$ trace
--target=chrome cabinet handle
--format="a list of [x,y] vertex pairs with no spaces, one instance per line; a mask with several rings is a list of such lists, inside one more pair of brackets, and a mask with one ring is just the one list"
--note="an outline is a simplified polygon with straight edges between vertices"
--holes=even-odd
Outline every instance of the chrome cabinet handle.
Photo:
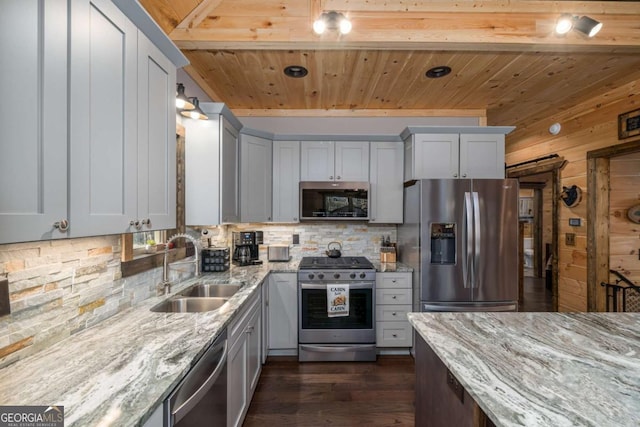
[[58,229],[61,232],[65,232],[67,231],[69,226],[69,222],[65,219],[61,219],[63,220],[58,221],[53,224],[54,228]]
[[393,334],[391,335],[395,338],[397,338],[397,334]]
[[141,226],[140,221],[136,219],[137,220],[131,220],[130,222],[130,226],[134,226],[137,230],[140,230]]
[[341,176],[336,176],[336,179],[340,180],[341,178]]
[[329,176],[329,179],[333,179],[333,176]]
[[467,177],[467,174],[466,173],[461,176],[463,177]]
[[395,316],[398,314],[396,312],[392,312],[392,315]]
[[459,174],[455,173],[454,172],[453,177],[457,177],[456,178],[459,176],[457,175]]
[[396,283],[396,279],[392,279],[392,283]]

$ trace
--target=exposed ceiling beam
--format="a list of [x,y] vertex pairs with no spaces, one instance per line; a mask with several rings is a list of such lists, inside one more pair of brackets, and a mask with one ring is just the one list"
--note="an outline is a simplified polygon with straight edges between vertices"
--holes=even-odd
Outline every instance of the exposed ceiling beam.
[[252,16],[218,16],[195,28],[177,28],[169,35],[178,47],[185,50],[258,49],[391,49],[399,50],[410,49],[484,51],[580,51],[633,53],[640,52],[640,34],[638,30],[638,17],[640,13],[640,2],[634,2],[631,8],[637,11],[636,15],[622,14],[590,15],[606,24],[596,37],[589,39],[578,33],[572,32],[563,37],[556,36],[553,31],[558,14],[546,12],[542,13],[483,13],[471,12],[453,13],[437,12],[433,13],[371,12],[350,12],[350,18],[354,24],[351,34],[340,37],[333,33],[318,36],[313,33],[307,20],[289,16],[268,17]]
[[218,7],[223,0],[203,0],[200,4],[193,9],[177,26],[176,28],[182,29],[193,28],[197,27],[206,17]]

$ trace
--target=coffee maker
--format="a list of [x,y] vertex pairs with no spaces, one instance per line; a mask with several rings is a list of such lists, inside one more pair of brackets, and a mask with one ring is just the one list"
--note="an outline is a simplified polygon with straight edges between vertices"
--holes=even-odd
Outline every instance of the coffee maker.
[[259,258],[259,244],[263,243],[263,231],[243,231],[241,232],[232,232],[232,239],[233,249],[232,264],[240,266],[262,264],[262,262]]

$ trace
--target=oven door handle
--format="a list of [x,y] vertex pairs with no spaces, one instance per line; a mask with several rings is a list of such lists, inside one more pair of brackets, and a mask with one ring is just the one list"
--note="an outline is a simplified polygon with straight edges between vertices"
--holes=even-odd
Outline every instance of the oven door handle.
[[328,286],[335,285],[348,284],[350,289],[374,289],[374,283],[350,283],[347,281],[339,283],[313,284],[305,283],[300,284],[301,289],[325,290]]

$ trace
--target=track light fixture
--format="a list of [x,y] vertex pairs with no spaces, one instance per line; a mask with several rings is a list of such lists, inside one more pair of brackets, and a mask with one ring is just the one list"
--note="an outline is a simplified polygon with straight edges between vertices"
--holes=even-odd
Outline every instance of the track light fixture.
[[176,104],[176,108],[184,110],[192,110],[196,107],[189,101],[189,98],[185,94],[185,88],[182,83],[178,83],[177,86]]
[[197,120],[208,120],[208,116],[200,109],[199,104],[197,97],[190,97],[189,99],[195,108],[191,110],[184,110],[180,113],[182,116]]
[[352,23],[342,13],[334,11],[323,12],[319,18],[313,23],[313,29],[316,34],[321,34],[325,32],[325,30],[338,30],[342,34],[348,34],[352,28]]
[[582,16],[580,17],[569,14],[563,14],[557,19],[555,30],[556,34],[563,35],[574,29],[584,34],[590,38],[596,35],[602,28],[603,24],[600,22],[587,16]]

